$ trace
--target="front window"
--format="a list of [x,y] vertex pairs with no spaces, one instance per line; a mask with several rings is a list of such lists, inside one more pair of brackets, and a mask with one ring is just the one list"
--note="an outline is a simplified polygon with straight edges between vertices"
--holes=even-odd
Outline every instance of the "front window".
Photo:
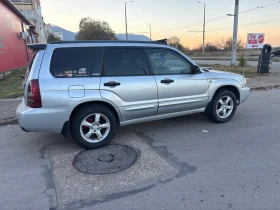
[[188,74],[192,73],[192,68],[190,64],[178,54],[170,50],[164,49],[147,49],[146,51],[152,65],[153,70],[155,75],[172,74]]

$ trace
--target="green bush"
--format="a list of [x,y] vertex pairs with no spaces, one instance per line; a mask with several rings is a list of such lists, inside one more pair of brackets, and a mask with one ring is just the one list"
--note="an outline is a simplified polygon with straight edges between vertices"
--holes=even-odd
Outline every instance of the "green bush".
[[245,67],[246,65],[247,67],[247,59],[245,58],[243,52],[242,54],[239,58],[238,60],[239,62],[239,66]]

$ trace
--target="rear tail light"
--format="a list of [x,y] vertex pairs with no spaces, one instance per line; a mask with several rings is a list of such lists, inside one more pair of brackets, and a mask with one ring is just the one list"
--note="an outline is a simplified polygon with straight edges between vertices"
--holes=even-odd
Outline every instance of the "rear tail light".
[[28,85],[27,99],[27,103],[28,107],[35,108],[41,108],[42,106],[41,96],[40,93],[39,82],[36,78],[36,80],[31,80]]

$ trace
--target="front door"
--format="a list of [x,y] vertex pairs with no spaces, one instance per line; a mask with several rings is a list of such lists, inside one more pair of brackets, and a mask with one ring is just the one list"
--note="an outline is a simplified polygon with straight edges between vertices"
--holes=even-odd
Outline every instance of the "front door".
[[159,48],[147,48],[146,51],[152,67],[156,81],[158,89],[158,98],[159,102],[158,115],[177,112],[193,110],[203,108],[207,105],[208,99],[208,83],[207,79],[204,74],[193,74],[191,64],[177,52],[172,50]]
[[100,89],[102,97],[110,101],[115,104],[121,113],[122,117],[122,121],[130,120],[148,117],[156,115],[158,107],[157,88],[154,76],[150,74],[149,66],[145,56],[144,50],[140,48],[107,48],[106,53],[106,57],[104,67],[104,75],[101,79]]

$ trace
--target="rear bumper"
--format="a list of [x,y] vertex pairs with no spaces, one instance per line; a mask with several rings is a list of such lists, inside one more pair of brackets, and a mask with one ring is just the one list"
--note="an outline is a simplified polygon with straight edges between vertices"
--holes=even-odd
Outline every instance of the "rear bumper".
[[31,132],[42,132],[61,133],[64,125],[69,119],[68,107],[64,107],[42,108],[37,108],[35,109],[25,106],[25,103],[22,101],[17,108],[17,111],[16,111],[18,122],[20,126],[24,131]]
[[242,88],[240,88],[240,104],[244,102],[249,98],[250,92],[250,88],[246,87]]

